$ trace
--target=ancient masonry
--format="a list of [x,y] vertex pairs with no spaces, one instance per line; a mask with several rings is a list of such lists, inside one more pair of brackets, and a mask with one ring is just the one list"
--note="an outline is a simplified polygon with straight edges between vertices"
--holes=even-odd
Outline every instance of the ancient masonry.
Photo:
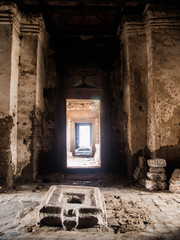
[[37,225],[42,226],[58,226],[62,227],[66,230],[70,230],[74,228],[78,228],[99,227],[107,225],[106,220],[106,213],[105,208],[104,201],[101,195],[99,188],[93,187],[71,186],[62,185],[60,186],[54,186],[56,185],[50,187],[49,191],[46,194],[44,199],[41,204],[39,211],[37,222]]
[[147,162],[149,167],[149,172],[147,172],[147,176],[148,178],[145,182],[145,187],[150,190],[165,190],[167,188],[166,177],[167,179],[165,168],[163,167],[166,167],[166,160],[164,159],[157,158],[155,159],[149,159]]
[[172,175],[169,184],[170,182],[169,189],[171,192],[180,193],[180,169],[175,169]]
[[147,164],[147,158],[146,160],[143,156],[139,156],[139,161],[138,165],[134,171],[134,172],[133,176],[135,180],[137,180],[139,184],[145,186],[145,182],[147,174],[148,169]]

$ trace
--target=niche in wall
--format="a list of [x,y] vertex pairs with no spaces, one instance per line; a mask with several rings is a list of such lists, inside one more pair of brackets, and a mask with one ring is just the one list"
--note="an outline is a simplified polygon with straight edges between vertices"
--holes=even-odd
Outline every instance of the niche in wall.
[[100,144],[100,100],[86,99],[67,99],[66,102],[66,164],[67,168],[101,168]]

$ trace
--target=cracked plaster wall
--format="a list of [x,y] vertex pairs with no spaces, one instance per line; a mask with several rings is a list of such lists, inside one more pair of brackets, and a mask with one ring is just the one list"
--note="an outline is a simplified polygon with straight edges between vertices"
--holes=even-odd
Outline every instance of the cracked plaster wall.
[[123,89],[124,93],[123,104],[123,109],[127,116],[126,127],[127,125],[127,141],[128,145],[126,157],[127,157],[127,167],[130,177],[137,160],[138,155],[143,154],[147,157],[164,157],[169,163],[175,160],[179,163],[179,138],[180,126],[179,122],[180,116],[180,72],[179,68],[180,54],[180,23],[178,19],[178,12],[175,8],[159,7],[151,5],[147,5],[142,17],[134,16],[134,22],[132,17],[126,16],[122,24],[123,28],[121,41],[123,45],[121,61],[125,63],[123,78]]
[[20,54],[19,75],[18,98],[18,156],[17,177],[20,176],[24,180],[28,180],[33,179],[37,176],[38,168],[38,163],[40,154],[42,150],[43,141],[42,140],[42,125],[44,108],[44,104],[43,91],[45,83],[45,52],[44,48],[45,42],[45,36],[43,22],[42,16],[39,15],[35,16],[23,16],[23,22],[21,31]]
[[[13,174],[15,171],[17,159],[17,127],[16,123],[17,119],[17,97],[18,75],[19,47],[19,27],[20,15],[17,8],[13,5],[2,5],[0,8],[0,39],[1,37],[0,46],[0,63],[1,67],[0,72],[0,81],[1,85],[0,96],[0,106],[1,118],[3,125],[0,130],[3,137],[5,134],[5,125],[7,129],[6,135],[5,139],[9,141],[0,145],[0,151],[4,153],[1,156],[0,163],[2,171],[3,171],[2,176],[3,185],[7,184],[8,186],[12,185],[13,179]],[[7,144],[7,148],[5,152],[4,150],[5,144]],[[7,173],[7,178],[5,177]]]
[[[0,165],[3,172],[1,178],[2,184],[9,186],[13,184],[13,179],[30,180],[36,177],[38,170],[38,163],[43,144],[42,137],[42,126],[44,106],[43,91],[45,83],[45,74],[46,70],[45,63],[45,46],[47,37],[42,16],[39,14],[32,16],[20,12],[15,4],[8,4],[2,3],[0,7],[0,62],[1,66],[0,73],[1,77],[0,79],[1,83],[0,106],[2,125],[0,129],[2,135],[4,136],[6,131],[5,143],[1,142],[0,147],[1,154]],[[7,145],[5,151],[4,148],[5,144]]]

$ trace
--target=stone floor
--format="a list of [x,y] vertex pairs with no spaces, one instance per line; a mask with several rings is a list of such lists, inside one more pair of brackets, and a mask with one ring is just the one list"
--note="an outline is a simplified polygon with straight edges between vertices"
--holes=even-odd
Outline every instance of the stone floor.
[[67,160],[67,164],[68,168],[78,168],[76,167],[83,168],[100,167],[100,163],[99,161],[95,161],[95,159],[94,158],[80,157],[71,157],[73,158],[68,158]]
[[[69,240],[78,239],[88,240],[125,239],[138,239],[148,240],[157,239],[161,240],[165,239],[180,240],[180,194],[175,194],[168,191],[162,192],[151,192],[137,185],[128,184],[128,181],[120,176],[100,175],[87,174],[71,175],[56,174],[38,179],[35,184],[17,185],[11,190],[1,189],[0,200],[0,239],[65,239]],[[46,192],[52,184],[75,185],[95,186],[100,188],[101,192],[104,196],[106,207],[108,223],[108,228],[93,228],[71,231],[64,231],[59,228],[49,227],[37,227],[36,222],[39,205]]]

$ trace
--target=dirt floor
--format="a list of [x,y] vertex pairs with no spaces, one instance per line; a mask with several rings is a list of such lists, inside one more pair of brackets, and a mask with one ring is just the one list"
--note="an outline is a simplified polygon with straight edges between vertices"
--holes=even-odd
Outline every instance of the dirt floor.
[[[78,239],[88,240],[125,239],[140,239],[147,240],[157,239],[161,240],[165,239],[180,240],[180,195],[172,193],[168,191],[162,192],[151,192],[135,184],[128,184],[128,181],[120,176],[84,174],[72,175],[58,174],[39,178],[34,184],[15,185],[12,189],[1,189],[0,200],[0,239],[65,239],[69,240]],[[95,186],[100,188],[101,192],[104,196],[106,206],[108,227],[106,228],[93,228],[69,231],[64,231],[60,228],[56,227],[40,227],[36,226],[36,222],[39,205],[46,192],[52,184],[74,185]]]

